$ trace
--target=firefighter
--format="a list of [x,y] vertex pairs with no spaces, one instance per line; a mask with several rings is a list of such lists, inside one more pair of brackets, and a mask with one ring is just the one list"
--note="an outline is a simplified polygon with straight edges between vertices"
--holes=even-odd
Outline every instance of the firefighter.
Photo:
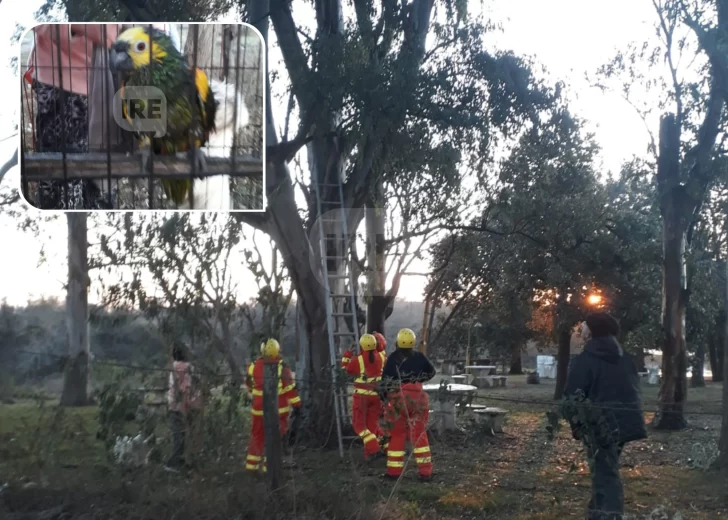
[[407,440],[410,441],[421,481],[429,481],[432,476],[432,465],[430,447],[426,431],[429,415],[429,398],[422,388],[422,384],[432,379],[436,372],[434,367],[424,354],[414,351],[416,336],[412,330],[406,328],[399,331],[396,342],[396,350],[388,358],[383,373],[382,389],[386,402],[384,415],[386,428],[389,432],[390,437],[387,455],[387,469],[385,477],[395,480],[401,476],[405,465],[405,449]]
[[291,407],[299,408],[301,404],[289,366],[281,359],[279,342],[272,338],[261,345],[261,356],[249,366],[246,384],[253,396],[252,411],[252,428],[245,468],[249,471],[266,470],[264,451],[265,434],[263,413],[264,377],[265,361],[278,361],[278,407],[280,431],[281,436],[286,435]]
[[381,342],[373,334],[363,334],[360,339],[359,343],[361,351],[359,355],[354,356],[351,351],[345,352],[342,358],[342,367],[351,375],[355,376],[352,412],[352,424],[355,431],[364,443],[364,452],[366,460],[370,461],[383,454],[382,447],[383,433],[379,424],[382,413],[382,405],[379,394],[379,384],[382,378],[382,373],[386,360],[386,356]]

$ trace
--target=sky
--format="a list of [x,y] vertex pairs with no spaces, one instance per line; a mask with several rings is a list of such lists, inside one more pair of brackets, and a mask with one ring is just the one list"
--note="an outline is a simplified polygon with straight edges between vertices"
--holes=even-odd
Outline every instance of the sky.
[[[618,95],[605,93],[589,86],[584,77],[587,72],[592,73],[619,49],[624,49],[632,41],[643,41],[652,37],[654,14],[651,0],[614,0],[608,3],[591,0],[493,0],[489,2],[470,2],[470,12],[478,12],[482,8],[493,20],[503,24],[503,31],[491,33],[485,41],[492,48],[513,50],[516,54],[532,56],[549,70],[551,77],[566,81],[573,111],[588,121],[588,128],[593,131],[602,150],[601,159],[604,170],[616,172],[624,161],[635,155],[645,155],[649,137],[643,123],[631,107]],[[6,252],[0,256],[0,298],[4,297],[12,304],[22,305],[29,300],[44,297],[64,298],[63,282],[66,277],[66,226],[64,217],[44,226],[44,240],[17,230],[15,224],[6,217],[0,217],[0,236]],[[4,34],[13,34],[16,22],[26,26],[33,26],[33,15],[43,0],[3,0],[0,6],[0,28]],[[17,141],[5,138],[14,133],[14,125],[17,119],[17,108],[7,103],[0,106],[0,163],[5,162],[12,154]],[[3,43],[0,47],[0,82],[13,87],[16,93],[11,99],[19,99],[18,84],[6,64],[19,50]],[[403,279],[400,296],[407,300],[420,301],[425,279],[418,276],[408,276]],[[269,57],[271,70],[280,65],[280,55],[273,49]],[[16,167],[2,183],[19,183],[19,173]],[[278,125],[284,119],[284,107],[273,105]],[[412,265],[412,271],[422,272],[427,270],[427,261]],[[242,273],[241,286],[245,287],[253,283],[250,274]],[[47,260],[39,266],[41,248]],[[240,297],[246,299],[251,295],[242,291]],[[650,126],[656,129],[657,121],[650,121]],[[92,292],[90,301],[97,300]]]

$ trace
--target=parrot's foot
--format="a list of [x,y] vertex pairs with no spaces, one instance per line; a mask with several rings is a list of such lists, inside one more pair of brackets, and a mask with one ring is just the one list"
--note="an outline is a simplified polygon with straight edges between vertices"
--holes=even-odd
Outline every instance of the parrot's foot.
[[[201,149],[197,148],[193,148],[186,152],[182,152],[175,154],[179,158],[186,159],[195,164],[196,173],[200,174],[200,173],[204,174],[208,171],[207,166],[206,159],[204,154]],[[204,175],[200,175],[195,177],[199,179],[204,179]]]

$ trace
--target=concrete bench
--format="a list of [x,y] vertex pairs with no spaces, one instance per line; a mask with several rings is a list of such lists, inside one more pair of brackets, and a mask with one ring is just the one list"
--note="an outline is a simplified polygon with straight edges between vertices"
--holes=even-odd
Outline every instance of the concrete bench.
[[475,409],[474,412],[478,418],[478,421],[494,433],[498,433],[503,432],[503,426],[506,418],[507,410],[491,407],[487,407],[482,409]]
[[504,387],[506,386],[507,376],[503,375],[498,375],[500,376],[492,376],[493,384],[494,387]]
[[470,404],[461,405],[461,409],[466,412],[474,412],[478,410],[483,410],[487,408],[489,408],[485,405],[478,404],[472,403],[468,403]]

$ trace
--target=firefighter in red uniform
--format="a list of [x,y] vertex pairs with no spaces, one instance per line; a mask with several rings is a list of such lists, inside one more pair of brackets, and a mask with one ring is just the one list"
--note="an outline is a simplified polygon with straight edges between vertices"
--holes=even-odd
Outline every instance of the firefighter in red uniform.
[[379,394],[379,385],[386,360],[383,343],[373,334],[363,334],[359,341],[361,353],[355,356],[349,351],[345,352],[342,358],[342,367],[351,375],[355,376],[352,412],[352,424],[355,431],[364,443],[364,452],[366,460],[372,460],[382,453],[382,431],[379,423],[382,413],[382,406]]
[[261,345],[261,357],[249,365],[246,385],[253,395],[252,412],[252,428],[245,468],[250,471],[256,471],[261,468],[266,471],[264,452],[265,435],[263,413],[264,366],[266,361],[275,359],[278,363],[278,407],[280,430],[281,436],[285,435],[288,427],[288,420],[291,407],[297,408],[301,406],[301,401],[297,393],[295,385],[290,368],[280,357],[280,346],[277,340],[271,339]]
[[401,329],[397,336],[396,351],[389,356],[383,372],[383,394],[387,399],[384,415],[386,428],[390,434],[386,477],[396,479],[401,476],[405,465],[405,450],[407,439],[411,444],[421,480],[430,480],[432,475],[432,464],[430,448],[426,429],[429,416],[429,398],[422,388],[422,383],[431,380],[435,374],[435,368],[424,354],[414,351],[416,339],[414,332],[410,329]]

